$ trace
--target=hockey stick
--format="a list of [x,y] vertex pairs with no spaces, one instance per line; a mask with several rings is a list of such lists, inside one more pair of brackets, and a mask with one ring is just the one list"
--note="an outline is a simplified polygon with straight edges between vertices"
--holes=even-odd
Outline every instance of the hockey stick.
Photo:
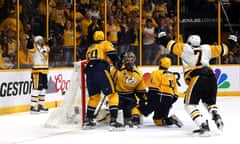
[[230,32],[233,33],[234,33],[233,28],[232,30],[232,25],[231,24],[228,16],[223,5],[222,0],[220,0],[220,4],[225,17],[227,22],[229,26]]
[[94,117],[95,119],[98,115],[105,101],[107,96],[105,94],[104,97],[103,97],[101,102],[94,113]]

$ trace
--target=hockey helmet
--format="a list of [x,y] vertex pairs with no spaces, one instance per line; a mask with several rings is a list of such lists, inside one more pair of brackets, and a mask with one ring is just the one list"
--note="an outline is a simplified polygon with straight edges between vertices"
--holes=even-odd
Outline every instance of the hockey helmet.
[[164,68],[167,69],[171,66],[172,62],[170,58],[166,56],[165,56],[161,58],[160,59],[160,66],[159,64],[160,68]]
[[40,36],[35,36],[34,38],[34,42],[37,43],[41,40],[45,40],[44,39],[43,37],[39,35]]
[[95,31],[93,37],[94,41],[97,41],[104,40],[104,32],[102,31]]
[[130,51],[128,52],[127,52],[124,62],[127,69],[128,70],[132,71],[133,70],[133,66],[134,66],[136,61],[136,57],[134,53]]
[[199,47],[201,43],[201,39],[199,35],[190,35],[187,40],[187,43],[192,46],[195,47]]

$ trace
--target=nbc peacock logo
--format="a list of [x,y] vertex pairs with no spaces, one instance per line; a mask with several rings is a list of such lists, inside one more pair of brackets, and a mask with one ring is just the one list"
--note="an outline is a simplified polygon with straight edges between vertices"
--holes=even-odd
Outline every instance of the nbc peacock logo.
[[220,69],[215,69],[215,76],[217,80],[217,87],[220,88],[229,88],[230,87],[230,83],[228,80],[227,82],[228,76],[225,72],[224,74]]

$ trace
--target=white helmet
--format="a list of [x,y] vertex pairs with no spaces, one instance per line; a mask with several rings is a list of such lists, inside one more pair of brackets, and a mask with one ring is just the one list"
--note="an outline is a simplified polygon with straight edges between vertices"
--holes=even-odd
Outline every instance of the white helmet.
[[199,35],[190,35],[187,40],[187,43],[192,46],[195,47],[196,47],[200,46],[201,42],[201,39]]
[[43,37],[39,35],[40,36],[35,36],[34,38],[34,42],[37,43],[41,40],[45,40],[44,39]]

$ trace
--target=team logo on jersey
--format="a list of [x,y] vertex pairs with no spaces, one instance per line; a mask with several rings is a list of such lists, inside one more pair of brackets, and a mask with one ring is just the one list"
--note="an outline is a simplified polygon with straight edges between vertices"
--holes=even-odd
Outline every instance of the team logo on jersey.
[[224,73],[219,69],[215,69],[215,76],[217,80],[217,84],[218,88],[229,88],[230,87],[230,83],[231,82],[227,81],[228,77],[226,73]]
[[132,76],[124,76],[125,82],[125,83],[129,85],[133,85],[136,84],[137,80]]

